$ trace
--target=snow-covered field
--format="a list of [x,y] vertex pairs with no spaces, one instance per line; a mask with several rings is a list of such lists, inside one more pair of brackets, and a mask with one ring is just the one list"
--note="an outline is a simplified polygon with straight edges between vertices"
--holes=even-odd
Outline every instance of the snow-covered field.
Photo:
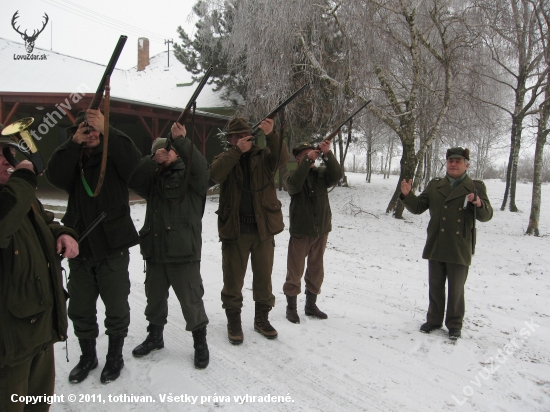
[[[204,300],[209,318],[208,335],[211,360],[207,370],[194,369],[192,337],[186,328],[176,297],[171,294],[169,320],[164,332],[165,348],[141,359],[133,358],[130,351],[146,337],[143,263],[137,247],[131,249],[131,326],[124,350],[125,365],[119,380],[103,386],[98,380],[105,361],[108,340],[102,325],[98,343],[99,367],[81,384],[70,384],[66,378],[80,355],[76,337],[69,337],[69,364],[65,358],[65,345],[56,344],[57,394],[63,396],[63,402],[53,404],[51,411],[177,411],[197,408],[204,410],[399,411],[550,411],[550,271],[550,225],[549,186],[544,186],[540,227],[542,238],[524,236],[529,217],[531,185],[518,184],[518,214],[499,210],[505,185],[499,181],[486,181],[495,214],[491,222],[478,225],[478,243],[466,286],[466,315],[462,339],[452,344],[445,328],[426,336],[417,330],[425,318],[428,303],[427,262],[421,259],[429,213],[418,216],[405,212],[405,220],[397,220],[383,213],[398,179],[394,176],[388,181],[375,174],[372,184],[365,184],[364,175],[348,174],[352,188],[335,188],[330,196],[333,214],[333,227],[325,256],[325,279],[318,306],[330,316],[324,321],[308,318],[303,314],[304,294],[298,297],[301,325],[292,324],[285,319],[285,298],[282,291],[286,270],[287,230],[277,236],[272,286],[278,303],[269,316],[280,337],[269,341],[253,330],[254,305],[251,289],[251,271],[247,274],[244,292],[243,324],[244,344],[233,347],[227,340],[225,314],[219,297],[222,287],[221,250],[216,227],[217,196],[208,197],[203,223],[202,273],[205,290]],[[145,204],[131,206],[136,227],[140,228],[144,219]],[[289,195],[279,191],[288,227]],[[98,318],[103,321],[104,307],[98,302]]]

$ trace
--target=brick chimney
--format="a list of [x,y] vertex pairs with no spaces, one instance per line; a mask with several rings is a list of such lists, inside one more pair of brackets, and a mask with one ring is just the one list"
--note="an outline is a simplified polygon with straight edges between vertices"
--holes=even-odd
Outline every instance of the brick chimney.
[[146,37],[138,38],[138,58],[137,71],[143,71],[149,64],[149,41]]

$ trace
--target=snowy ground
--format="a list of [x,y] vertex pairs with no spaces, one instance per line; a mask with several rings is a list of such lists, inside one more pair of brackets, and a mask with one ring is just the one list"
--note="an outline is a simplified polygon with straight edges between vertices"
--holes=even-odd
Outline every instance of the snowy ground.
[[[549,186],[543,188],[543,207],[540,227],[543,238],[524,236],[529,214],[531,186],[518,184],[518,213],[498,211],[505,187],[501,181],[486,181],[495,214],[491,222],[478,225],[478,245],[466,286],[466,315],[462,338],[455,344],[449,341],[445,328],[426,336],[417,330],[425,318],[428,300],[427,263],[421,257],[429,215],[414,216],[405,211],[405,220],[397,220],[383,213],[397,181],[395,176],[388,181],[374,175],[372,184],[365,184],[364,175],[350,174],[351,188],[336,188],[330,195],[333,213],[333,227],[325,257],[325,280],[318,304],[330,317],[325,321],[310,319],[303,314],[304,294],[299,295],[300,325],[292,324],[285,319],[285,300],[282,290],[286,269],[287,230],[277,236],[272,286],[278,303],[269,316],[280,335],[276,340],[267,340],[253,330],[253,307],[250,271],[246,277],[243,314],[244,344],[235,347],[227,342],[226,320],[219,297],[222,286],[221,253],[216,227],[217,196],[208,197],[204,219],[202,269],[205,291],[204,299],[209,320],[208,337],[211,358],[209,368],[197,371],[193,366],[192,336],[185,327],[177,299],[171,294],[169,322],[165,329],[165,348],[141,359],[133,358],[130,351],[146,337],[143,263],[137,247],[131,250],[131,326],[124,350],[125,366],[119,379],[105,386],[98,381],[107,350],[107,338],[102,329],[98,342],[99,367],[81,384],[70,384],[67,380],[70,369],[78,362],[79,350],[76,338],[69,337],[69,364],[65,359],[65,345],[56,344],[57,377],[56,391],[65,401],[53,405],[51,411],[177,411],[197,408],[201,410],[396,411],[550,411],[550,306],[549,301],[550,227]],[[146,206],[134,204],[132,211],[136,226],[141,228]],[[284,192],[279,192],[288,225],[289,196]],[[143,397],[136,401],[118,402],[126,395]],[[104,307],[98,303],[98,316],[102,323]],[[147,396],[156,403],[140,402]],[[69,395],[76,395],[76,402],[69,401]],[[169,396],[182,396],[169,402]]]

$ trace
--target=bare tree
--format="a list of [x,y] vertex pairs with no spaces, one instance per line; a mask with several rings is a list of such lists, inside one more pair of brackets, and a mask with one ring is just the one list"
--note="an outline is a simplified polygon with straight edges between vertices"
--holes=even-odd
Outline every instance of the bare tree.
[[518,210],[515,201],[518,159],[521,146],[523,123],[526,117],[536,113],[537,109],[534,105],[541,91],[541,87],[546,79],[547,68],[541,68],[541,62],[543,54],[540,44],[541,39],[537,27],[537,6],[530,0],[508,0],[504,1],[484,0],[475,0],[478,18],[476,30],[482,27],[486,30],[479,30],[485,46],[489,51],[492,65],[484,65],[478,73],[494,83],[508,87],[513,92],[513,108],[499,101],[492,101],[484,96],[477,96],[481,100],[500,108],[511,116],[510,149],[506,180],[506,186],[501,209],[505,209],[509,197],[510,199],[510,210],[514,212]]
[[[529,224],[526,233],[532,235],[539,236],[539,224],[541,204],[541,188],[543,161],[543,153],[549,131],[548,124],[550,116],[550,74],[547,74],[546,84],[544,88],[544,100],[539,106],[539,114],[534,164],[533,184],[531,210],[529,220]],[[544,54],[544,62],[548,67],[550,64],[550,10],[548,6],[548,2],[538,1],[538,6],[537,21],[541,36],[541,41]],[[533,0],[533,7],[537,6],[537,1]]]

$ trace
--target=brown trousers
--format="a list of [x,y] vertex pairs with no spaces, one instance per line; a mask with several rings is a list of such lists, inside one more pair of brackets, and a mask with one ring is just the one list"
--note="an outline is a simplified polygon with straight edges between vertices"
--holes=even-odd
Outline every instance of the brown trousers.
[[287,273],[286,280],[283,286],[283,292],[289,296],[296,296],[301,293],[301,279],[304,273],[305,261],[307,257],[307,268],[305,274],[305,285],[307,290],[317,296],[320,292],[324,277],[324,270],[323,259],[328,237],[328,233],[320,237],[304,236],[291,236],[289,240],[287,259]]
[[257,303],[265,304],[273,307],[275,303],[275,298],[272,292],[272,283],[271,279],[274,256],[274,248],[275,244],[273,235],[264,241],[260,240],[258,231],[250,233],[240,233],[238,241],[222,241],[222,265],[224,286],[221,293],[221,298],[224,309],[235,308],[242,308],[243,304],[243,299],[242,290],[249,257],[250,257],[253,275],[253,281],[252,285],[253,293],[253,300]]
[[445,320],[445,324],[448,329],[462,329],[463,320],[465,312],[464,288],[468,273],[469,267],[464,265],[448,263],[431,260],[429,262],[429,306],[427,316],[427,321],[432,324],[437,325],[443,324],[445,305],[445,284],[447,279],[448,285],[448,289],[447,310]]
[[46,350],[42,350],[30,360],[17,366],[0,368],[0,411],[5,412],[40,411],[49,411],[50,404],[43,402],[25,405],[25,402],[12,402],[12,395],[16,395],[16,400],[21,396],[50,396],[54,394],[55,372],[54,352],[53,345],[48,345]]

